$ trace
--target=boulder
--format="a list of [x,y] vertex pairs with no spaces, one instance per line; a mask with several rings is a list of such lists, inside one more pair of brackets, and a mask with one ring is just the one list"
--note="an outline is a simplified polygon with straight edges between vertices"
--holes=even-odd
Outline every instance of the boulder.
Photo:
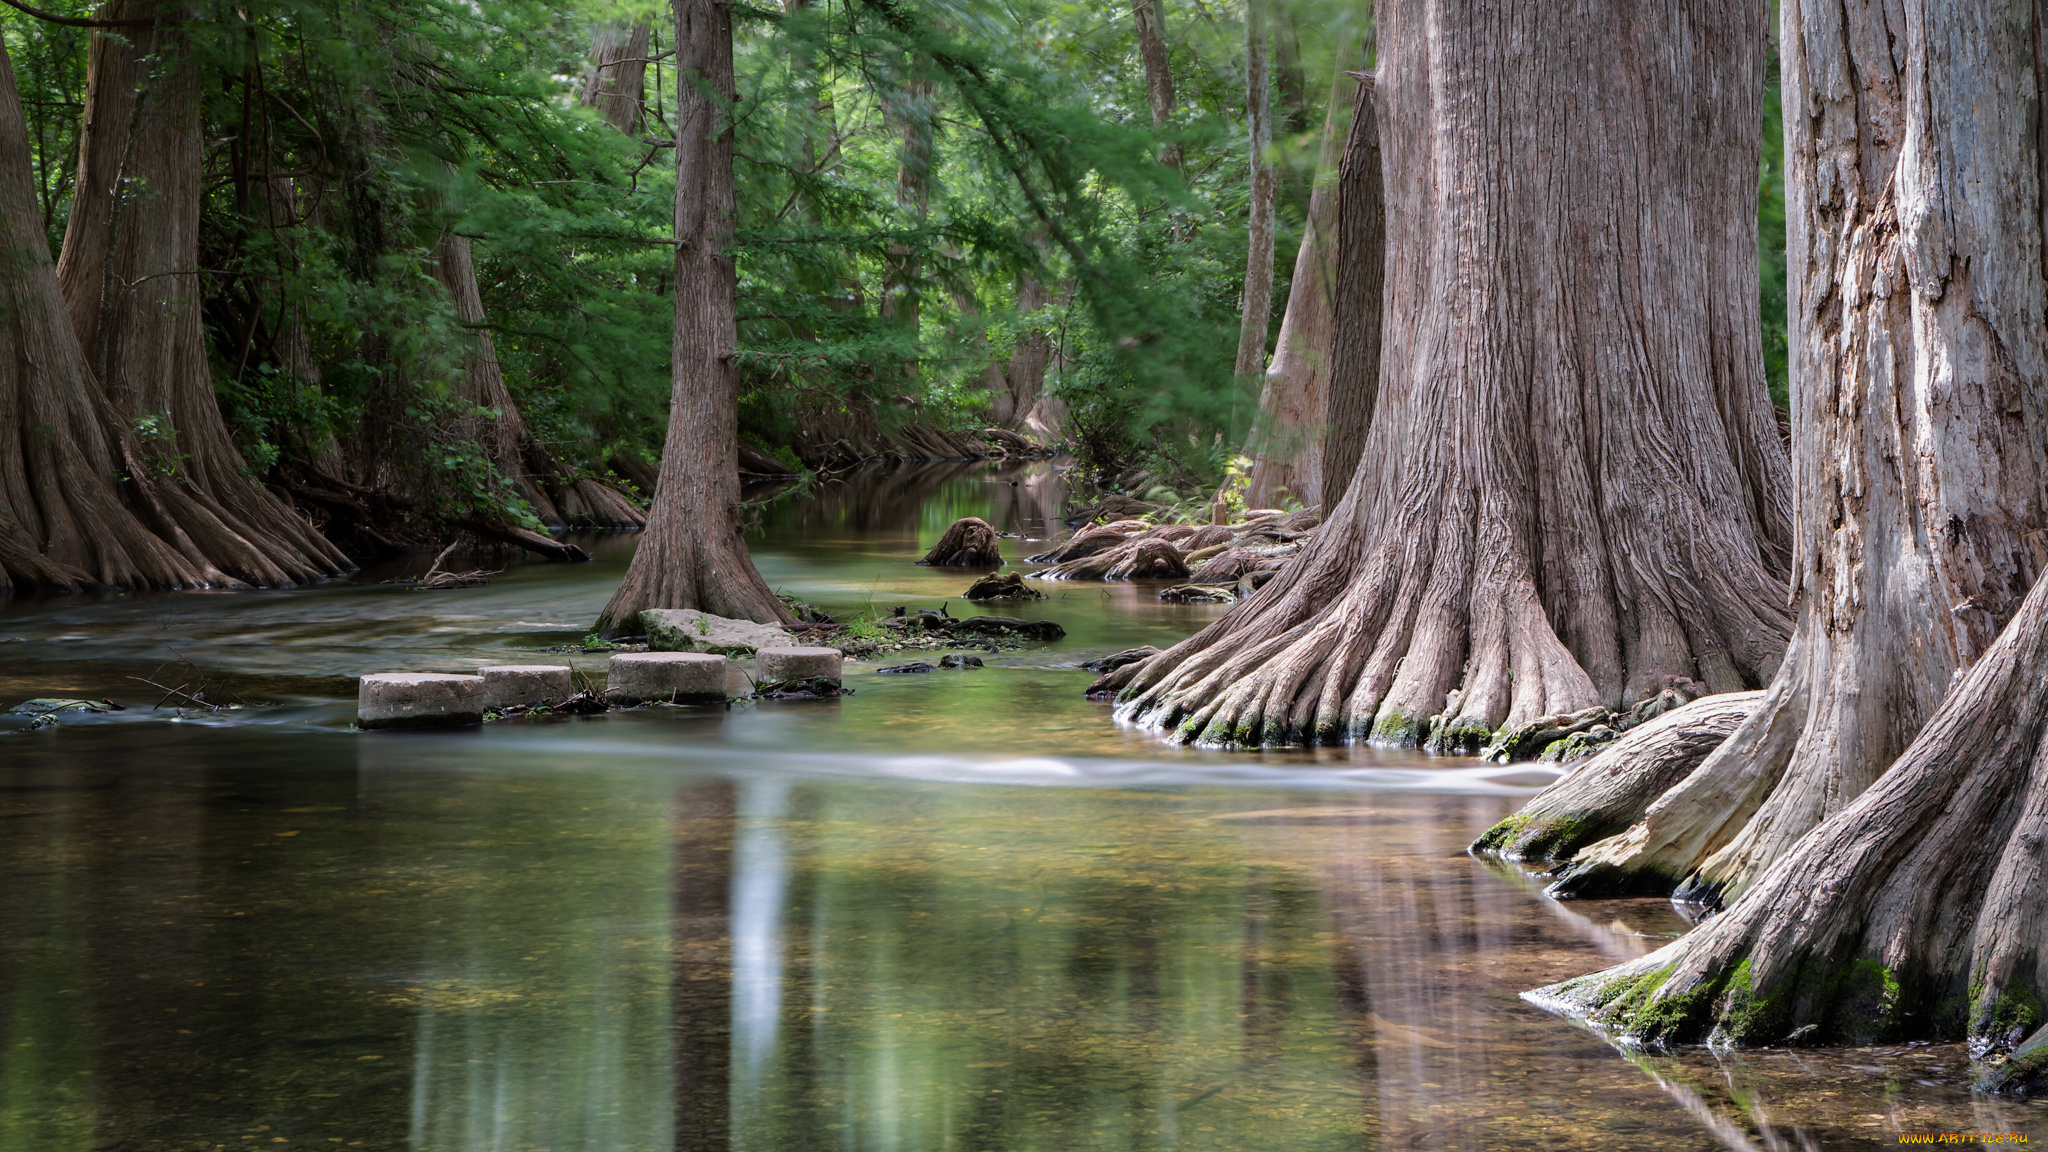
[[757,684],[763,687],[797,681],[825,680],[835,684],[841,680],[842,654],[834,648],[778,646],[762,648],[757,652],[755,674]]
[[558,704],[575,694],[571,667],[550,665],[502,665],[480,667],[476,673],[483,682],[485,707],[493,712],[519,705]]
[[638,652],[614,654],[608,662],[606,700],[614,704],[626,705],[657,701],[677,703],[719,703],[727,698],[728,659],[720,654],[673,652]]
[[920,661],[880,667],[874,670],[879,674],[917,674],[928,673],[936,671],[936,667],[928,662]]
[[716,616],[693,609],[647,609],[639,613],[639,622],[651,651],[709,653],[739,658],[752,657],[761,647],[784,645],[791,643],[791,634],[778,626]]
[[480,724],[485,710],[484,680],[479,676],[424,673],[389,673],[366,675],[359,680],[358,726],[364,729],[454,727]]
[[1017,618],[994,616],[980,616],[957,620],[945,631],[990,636],[1015,636],[1030,640],[1055,641],[1065,637],[1064,628],[1052,621],[1029,621]]
[[971,655],[949,654],[941,658],[939,667],[946,669],[958,669],[981,668],[985,665],[980,658]]

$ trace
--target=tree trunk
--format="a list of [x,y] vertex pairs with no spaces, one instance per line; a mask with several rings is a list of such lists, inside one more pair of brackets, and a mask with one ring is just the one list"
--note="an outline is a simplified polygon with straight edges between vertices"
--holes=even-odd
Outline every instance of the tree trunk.
[[[1170,126],[1176,103],[1175,86],[1164,31],[1163,0],[1133,0],[1133,12],[1140,52],[1146,76],[1148,98],[1154,127],[1163,129]],[[1183,166],[1183,151],[1180,143],[1169,143],[1161,153],[1161,161],[1179,173]]]
[[1321,503],[1322,421],[1328,402],[1330,358],[1335,326],[1333,307],[1340,161],[1346,144],[1357,82],[1346,72],[1352,54],[1340,43],[1303,238],[1294,267],[1291,288],[1273,359],[1266,373],[1258,424],[1252,438],[1255,463],[1248,481],[1247,507],[1274,507],[1282,491],[1306,506]]
[[[157,516],[145,493],[155,483],[140,465],[140,448],[100,393],[67,316],[37,206],[26,126],[5,44],[0,44],[0,578],[0,596],[16,589],[72,589],[87,585],[169,588],[237,583],[204,560],[189,538]],[[141,515],[124,503],[124,489],[137,496]]]
[[[77,187],[56,270],[78,342],[118,421],[143,433],[142,467],[154,475],[152,511],[189,540],[195,559],[252,584],[283,585],[340,572],[347,559],[281,500],[251,479],[222,419],[214,393],[202,322],[199,256],[204,142],[201,121],[198,57],[178,23],[92,34]],[[108,19],[137,20],[183,13],[156,0],[116,0],[102,9]]]
[[463,436],[479,445],[494,467],[533,508],[540,521],[551,527],[642,528],[647,520],[627,496],[589,477],[579,477],[553,456],[525,424],[506,384],[486,322],[469,239],[447,231],[437,244],[433,258],[436,277],[447,290],[458,318],[472,329],[476,343],[464,365],[459,395],[479,412]]
[[1376,83],[1369,74],[1360,73],[1349,135],[1339,173],[1332,336],[1317,483],[1321,507],[1333,508],[1346,497],[1378,400],[1385,305],[1386,225],[1385,183],[1376,109]]
[[735,97],[730,8],[716,0],[674,0],[678,80],[674,284],[675,314],[671,410],[657,491],[646,528],[625,578],[598,620],[598,630],[612,636],[633,628],[638,612],[648,608],[694,608],[724,617],[794,624],[792,612],[771,592],[747,553],[740,516],[737,452],[738,378],[732,358],[737,346],[734,263],[730,252],[736,212],[731,115]]
[[1240,336],[1234,372],[1242,380],[1264,371],[1273,279],[1275,176],[1271,161],[1271,87],[1268,63],[1267,0],[1246,0],[1246,81],[1250,163],[1250,201],[1248,213],[1248,249]]
[[[891,101],[890,115],[901,131],[896,199],[898,209],[921,226],[929,208],[929,181],[934,142],[932,102],[934,87],[928,80],[913,75]],[[900,388],[913,391],[919,375],[919,356],[915,348],[920,329],[921,262],[918,250],[914,245],[891,243],[885,262],[880,316],[904,333],[912,347],[901,367]]]
[[[2040,581],[2005,630],[1959,681],[1899,760],[1869,788],[1802,839],[1724,912],[1673,944],[1643,959],[1529,994],[1530,1000],[1648,1040],[1692,1042],[1713,1031],[1740,1045],[1838,1041],[1859,1044],[1968,1036],[1977,1055],[2014,1045],[2040,1025],[2048,988],[2048,902],[2043,902],[2043,842],[2048,830],[2048,612],[2048,581]],[[2011,28],[1984,28],[2011,9],[1979,19],[1955,18],[1914,44],[1943,39],[1954,46],[2005,39]],[[2009,114],[2022,101],[2007,97],[1983,106]],[[2025,70],[1983,73],[2009,83]]]
[[1899,756],[1961,671],[1983,652],[2042,570],[2041,533],[2048,525],[2048,300],[2039,173],[2048,156],[2029,125],[2041,106],[2032,47],[2038,16],[1997,17],[1975,0],[1956,0],[1919,10],[1904,41],[1883,12],[1795,2],[1784,7],[1785,91],[1803,98],[1806,115],[1787,115],[1793,401],[1798,497],[1794,591],[1799,618],[1785,662],[1763,708],[1694,774],[1652,806],[1641,825],[1582,852],[1553,888],[1561,896],[1648,889],[1711,904],[1735,898],[1808,831],[1855,799]]
[[[1189,740],[1228,746],[1357,740],[1460,751],[1537,717],[1644,700],[1675,679],[1697,679],[1719,692],[1761,686],[1776,670],[1792,620],[1783,605],[1789,529],[1785,457],[1765,387],[1757,319],[1755,209],[1762,74],[1761,5],[1750,0],[1602,0],[1572,11],[1537,4],[1482,17],[1442,0],[1399,0],[1381,7],[1378,109],[1389,184],[1387,366],[1356,479],[1306,553],[1207,630],[1139,666],[1122,684],[1119,715]],[[1685,51],[1672,49],[1672,28],[1688,30]]]
[[[1001,370],[1000,389],[994,396],[993,414],[995,426],[1014,431],[1021,428],[1041,399],[1050,351],[1050,337],[1041,332],[1031,332],[1016,338],[1009,361]],[[1046,307],[1048,298],[1044,285],[1034,276],[1024,272],[1017,277],[1016,310],[1020,318],[1030,316]]]
[[581,97],[582,103],[597,110],[601,116],[621,133],[636,137],[642,131],[646,113],[645,92],[645,74],[649,53],[651,22],[644,17],[625,27],[609,24],[600,25],[594,34],[591,54],[593,66]]

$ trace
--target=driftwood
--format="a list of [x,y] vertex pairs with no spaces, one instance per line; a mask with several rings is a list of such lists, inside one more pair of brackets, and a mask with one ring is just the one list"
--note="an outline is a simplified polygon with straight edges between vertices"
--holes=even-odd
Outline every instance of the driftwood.
[[956,521],[919,563],[937,566],[995,566],[1003,563],[995,530],[985,521],[975,517],[966,517]]

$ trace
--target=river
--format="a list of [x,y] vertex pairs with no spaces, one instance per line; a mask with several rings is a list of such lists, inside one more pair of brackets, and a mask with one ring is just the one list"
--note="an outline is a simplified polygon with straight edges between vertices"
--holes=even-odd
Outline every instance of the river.
[[[0,706],[46,696],[110,696],[128,708],[25,732],[26,717],[0,717],[0,1152],[281,1148],[917,1152],[1558,1148],[1791,1149],[1896,1146],[1900,1132],[2028,1132],[2042,1106],[1973,1095],[1960,1046],[1644,1054],[1522,1003],[1519,991],[1645,953],[1688,928],[1664,900],[1554,903],[1522,869],[1464,856],[1463,845],[1550,779],[1551,771],[1360,749],[1228,754],[1167,747],[1082,698],[1084,658],[1186,636],[1220,609],[1159,603],[1147,585],[1053,585],[1050,600],[997,612],[1059,620],[1064,642],[984,656],[984,669],[892,676],[850,663],[846,698],[499,722],[463,732],[354,732],[353,676],[565,659],[600,676],[604,656],[543,652],[581,640],[627,565],[632,535],[586,536],[590,565],[512,564],[485,587],[428,593],[385,582],[425,558],[302,591],[0,599]],[[836,614],[961,603],[970,576],[913,563],[959,515],[1044,540],[1068,497],[1058,469],[1045,464],[879,466],[765,503],[749,543],[768,581]],[[203,674],[208,697],[252,706],[178,712],[137,677],[192,691]]]

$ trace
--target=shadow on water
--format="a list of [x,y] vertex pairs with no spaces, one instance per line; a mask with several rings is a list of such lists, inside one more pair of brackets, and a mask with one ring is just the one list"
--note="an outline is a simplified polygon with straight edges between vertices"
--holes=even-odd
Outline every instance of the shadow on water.
[[[1521,868],[1464,857],[1461,847],[1544,781],[1526,769],[1358,752],[1232,756],[1164,748],[1079,698],[1081,653],[1185,634],[1205,617],[1147,613],[1144,588],[1094,589],[1037,606],[1077,634],[1071,643],[993,658],[981,673],[864,679],[838,704],[643,711],[441,734],[351,733],[345,700],[323,684],[393,660],[427,668],[532,655],[600,606],[632,540],[614,536],[595,566],[515,566],[490,587],[439,596],[357,583],[295,593],[24,602],[6,608],[4,689],[26,697],[101,685],[132,702],[123,670],[153,661],[166,635],[205,664],[290,696],[285,705],[172,723],[129,712],[30,734],[0,733],[0,1150],[357,1147],[366,1149],[945,1150],[1500,1148],[1802,1149],[1895,1145],[1899,1131],[2028,1131],[2038,1108],[1972,1096],[1957,1048],[1635,1053],[1520,1002],[1520,990],[1640,955],[1687,929],[1664,901],[1551,903]],[[773,580],[838,610],[872,599],[934,604],[966,577],[910,564],[957,514],[1031,532],[1059,513],[1057,472],[946,467],[892,470],[765,508],[756,549]]]

